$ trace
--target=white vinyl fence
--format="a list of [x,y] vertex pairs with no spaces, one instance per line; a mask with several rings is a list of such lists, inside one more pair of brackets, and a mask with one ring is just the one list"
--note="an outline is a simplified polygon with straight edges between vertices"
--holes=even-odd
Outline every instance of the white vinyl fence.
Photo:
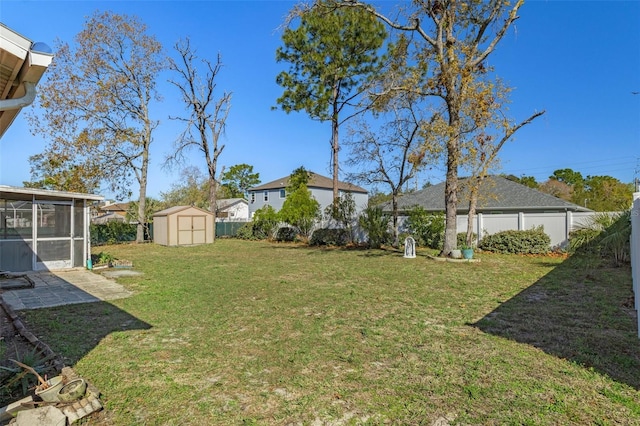
[[[491,235],[501,231],[512,230],[527,230],[542,226],[545,233],[551,238],[551,247],[565,247],[568,243],[569,233],[584,224],[595,213],[591,212],[575,212],[567,211],[565,212],[535,213],[527,213],[523,212],[508,214],[477,214],[474,220],[474,232],[478,237],[478,241],[482,239],[484,235]],[[460,215],[457,220],[458,228],[458,232],[466,232],[467,222],[467,215]]]
[[[586,221],[596,212],[567,212],[530,213],[486,214],[478,213],[474,219],[473,232],[477,235],[478,241],[484,236],[507,230],[528,230],[542,225],[545,233],[550,237],[552,247],[565,247],[568,243],[569,233],[579,227],[586,224]],[[457,215],[457,233],[466,232],[468,215]],[[402,216],[399,220],[401,232],[406,229],[403,225],[406,218]]]
[[[635,305],[636,313],[640,312],[640,296],[639,292],[640,288],[640,192],[636,192],[633,197],[634,199],[631,215],[631,256],[632,274]],[[638,319],[638,334],[640,337],[640,315],[637,315]]]

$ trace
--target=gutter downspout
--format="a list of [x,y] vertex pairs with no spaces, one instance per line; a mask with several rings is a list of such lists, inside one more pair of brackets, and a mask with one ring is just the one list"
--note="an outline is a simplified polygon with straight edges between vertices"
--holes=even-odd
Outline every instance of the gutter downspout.
[[0,111],[20,109],[29,105],[35,100],[36,94],[35,84],[31,82],[24,82],[23,84],[25,88],[25,95],[20,98],[14,99],[0,100]]

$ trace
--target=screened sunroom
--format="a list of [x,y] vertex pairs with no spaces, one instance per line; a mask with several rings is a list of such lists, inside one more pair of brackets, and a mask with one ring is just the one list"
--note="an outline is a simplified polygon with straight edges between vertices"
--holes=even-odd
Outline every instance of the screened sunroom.
[[90,207],[93,203],[103,200],[102,196],[88,194],[4,186],[0,185],[0,270],[15,272],[64,269],[85,266],[90,254],[89,239]]

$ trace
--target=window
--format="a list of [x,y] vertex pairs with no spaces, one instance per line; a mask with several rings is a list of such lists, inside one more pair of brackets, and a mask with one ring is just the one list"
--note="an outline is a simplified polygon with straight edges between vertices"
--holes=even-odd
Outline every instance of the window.
[[253,193],[252,191],[251,196],[250,202],[252,203],[255,203],[255,199],[256,197],[254,192]]
[[284,189],[280,189],[279,193],[280,195],[280,199],[282,199],[286,198],[286,190]]
[[269,200],[269,193],[268,191],[264,191],[263,196],[264,194],[264,202],[268,202]]

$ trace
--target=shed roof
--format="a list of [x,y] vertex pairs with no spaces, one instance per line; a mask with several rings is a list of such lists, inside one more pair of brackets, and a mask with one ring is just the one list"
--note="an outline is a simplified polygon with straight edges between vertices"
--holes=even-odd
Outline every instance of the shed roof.
[[[591,210],[551,195],[499,176],[490,176],[485,179],[480,188],[477,207],[480,212],[489,210],[498,211],[543,210],[562,210],[590,212]],[[445,211],[445,182],[402,196],[398,199],[398,207],[400,211],[405,211],[415,206],[420,206],[429,211]],[[458,183],[463,190],[459,193],[458,212],[468,212],[468,189],[464,188],[468,178],[461,178]],[[389,202],[382,205],[383,210],[388,211],[392,208]]]
[[167,216],[181,212],[188,209],[194,209],[199,211],[208,215],[213,215],[213,213],[209,211],[193,206],[186,205],[184,206],[176,206],[165,209],[157,212],[153,214],[153,217]]
[[[310,171],[310,179],[307,186],[309,188],[333,189],[333,180],[330,178]],[[287,188],[290,176],[286,176],[249,189],[249,191],[258,191],[274,189],[282,189]],[[361,187],[347,182],[339,181],[338,184],[338,189],[344,191],[364,193],[368,193],[368,191]]]

